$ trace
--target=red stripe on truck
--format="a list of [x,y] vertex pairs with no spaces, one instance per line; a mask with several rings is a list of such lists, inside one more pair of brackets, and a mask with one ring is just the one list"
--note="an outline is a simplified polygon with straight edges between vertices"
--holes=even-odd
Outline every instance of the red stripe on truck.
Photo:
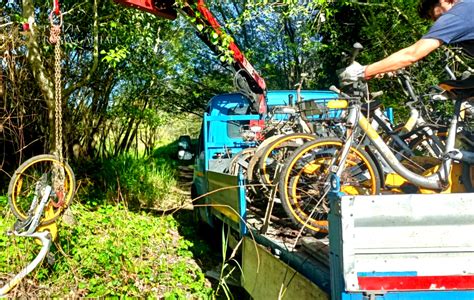
[[382,290],[386,291],[395,290],[445,290],[474,289],[474,276],[470,275],[462,276],[457,275],[455,276],[407,276],[373,277],[358,277],[359,286],[360,290]]

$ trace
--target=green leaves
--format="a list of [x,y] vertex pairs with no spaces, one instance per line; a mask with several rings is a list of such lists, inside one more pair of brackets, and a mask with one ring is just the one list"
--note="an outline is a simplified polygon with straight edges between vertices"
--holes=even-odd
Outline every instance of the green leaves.
[[101,50],[100,54],[104,55],[104,56],[101,61],[104,61],[108,63],[111,67],[115,68],[119,63],[123,61],[127,58],[127,54],[129,54],[129,51],[122,47],[117,46],[115,49],[111,49],[107,51],[105,50]]
[[[176,299],[210,299],[213,291],[206,286],[204,276],[201,270],[192,260],[193,256],[189,250],[194,244],[179,235],[177,220],[170,216],[159,217],[143,213],[135,213],[128,210],[121,205],[104,205],[94,211],[90,211],[79,205],[71,207],[76,219],[76,225],[61,224],[60,228],[59,243],[62,249],[61,253],[53,247],[52,252],[57,257],[53,272],[45,263],[31,274],[28,282],[21,282],[17,295],[21,297],[22,284],[40,285],[49,288],[35,289],[36,293],[28,296],[52,298],[70,296],[93,297],[176,297]],[[2,256],[0,263],[0,273],[4,274],[19,271],[26,261],[33,259],[34,254],[40,249],[32,239],[7,237],[1,234]],[[0,219],[0,230],[4,231],[12,225]]]

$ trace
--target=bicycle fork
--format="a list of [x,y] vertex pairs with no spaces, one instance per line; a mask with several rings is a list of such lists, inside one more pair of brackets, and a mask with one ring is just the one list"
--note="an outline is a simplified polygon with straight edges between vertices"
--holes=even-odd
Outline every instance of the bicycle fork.
[[[345,163],[354,139],[354,129],[356,122],[357,116],[360,112],[358,107],[357,109],[352,109],[349,114],[347,118],[346,127],[346,140],[343,146],[340,154],[335,156],[332,160],[330,164],[331,168],[330,172],[340,178],[344,170]],[[334,164],[339,160],[337,165]],[[328,177],[331,178],[331,176]]]

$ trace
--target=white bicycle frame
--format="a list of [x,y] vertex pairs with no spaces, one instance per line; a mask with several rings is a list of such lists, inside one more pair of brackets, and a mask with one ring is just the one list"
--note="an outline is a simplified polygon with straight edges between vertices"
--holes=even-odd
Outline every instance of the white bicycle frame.
[[474,153],[460,150],[455,148],[455,140],[457,132],[457,127],[462,105],[466,100],[455,100],[454,116],[451,119],[442,160],[441,168],[435,173],[429,176],[425,176],[414,173],[401,164],[397,157],[382,139],[361,112],[361,103],[355,103],[351,105],[349,115],[347,119],[347,138],[341,153],[339,163],[334,173],[338,176],[341,176],[350,148],[353,144],[354,140],[354,129],[357,126],[365,133],[378,153],[393,170],[408,181],[420,187],[428,189],[439,190],[445,189],[448,184],[448,179],[454,159],[470,163],[474,163]]

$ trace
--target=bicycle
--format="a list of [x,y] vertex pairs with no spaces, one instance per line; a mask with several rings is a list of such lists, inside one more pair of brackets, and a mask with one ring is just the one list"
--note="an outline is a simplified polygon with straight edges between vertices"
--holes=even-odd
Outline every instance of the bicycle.
[[277,171],[280,167],[283,160],[295,149],[306,142],[316,138],[336,134],[332,127],[336,123],[335,116],[340,116],[341,112],[334,114],[331,119],[321,119],[319,108],[321,102],[327,103],[336,110],[338,101],[329,99],[324,100],[322,99],[304,99],[302,95],[302,87],[307,74],[302,73],[300,81],[296,86],[296,103],[293,102],[293,96],[289,100],[289,106],[285,107],[276,107],[271,115],[286,114],[288,115],[286,124],[290,124],[289,129],[285,131],[281,130],[269,138],[265,139],[263,143],[259,145],[249,163],[248,180],[253,181],[258,180],[263,186],[263,190],[268,190],[269,186],[273,185],[272,180],[278,176]]
[[[313,131],[308,121],[303,118],[302,114],[298,109],[293,102],[292,96],[290,93],[289,101],[289,105],[273,107],[266,117],[264,127],[245,125],[241,125],[240,134],[245,142],[249,145],[249,148],[245,149],[245,153],[238,154],[231,162],[229,169],[230,174],[236,174],[239,170],[243,168],[243,172],[247,174],[247,179],[251,182],[258,176],[255,172],[262,150],[268,145],[279,138],[294,134],[300,133],[306,136],[313,136]],[[301,88],[297,88],[297,98],[301,100]]]
[[[61,162],[53,155],[45,154],[32,157],[20,165],[12,177],[8,189],[8,199],[10,207],[18,222],[16,226],[17,231],[30,225],[39,207],[40,201],[45,194],[48,194],[47,202],[44,207],[44,212],[37,221],[37,226],[47,225],[53,223],[70,204],[73,198],[75,191],[75,179],[74,174],[70,166],[65,162]],[[49,192],[45,191],[49,188]]]
[[[440,164],[420,175],[406,168],[383,140],[365,116],[361,114],[362,100],[369,99],[367,84],[363,82],[357,82],[349,87],[355,96],[351,96],[341,92],[342,96],[347,99],[349,112],[346,122],[347,129],[345,140],[337,139],[319,139],[304,145],[295,151],[285,163],[279,183],[280,196],[284,208],[296,224],[303,225],[314,231],[327,231],[327,224],[326,217],[328,206],[326,202],[325,195],[329,189],[329,176],[334,173],[341,178],[341,191],[347,194],[378,194],[382,185],[382,178],[386,177],[385,172],[381,172],[381,161],[392,169],[399,180],[397,185],[392,188],[408,185],[413,188],[412,192],[432,193],[464,191],[466,189],[456,183],[457,177],[453,180],[450,176],[454,168],[456,176],[460,176],[460,165],[453,166],[453,161],[460,161],[470,166],[474,165],[474,152],[470,148],[468,152],[454,147],[463,103],[474,100],[474,79],[466,81],[448,81],[440,84],[449,94],[448,99],[455,100],[454,115],[451,119]],[[463,183],[468,187],[467,181],[473,182],[473,173],[469,167],[470,174],[462,176]],[[367,144],[356,144],[359,133],[366,137]],[[375,157],[367,152],[376,153]],[[364,151],[361,145],[369,151]]]

